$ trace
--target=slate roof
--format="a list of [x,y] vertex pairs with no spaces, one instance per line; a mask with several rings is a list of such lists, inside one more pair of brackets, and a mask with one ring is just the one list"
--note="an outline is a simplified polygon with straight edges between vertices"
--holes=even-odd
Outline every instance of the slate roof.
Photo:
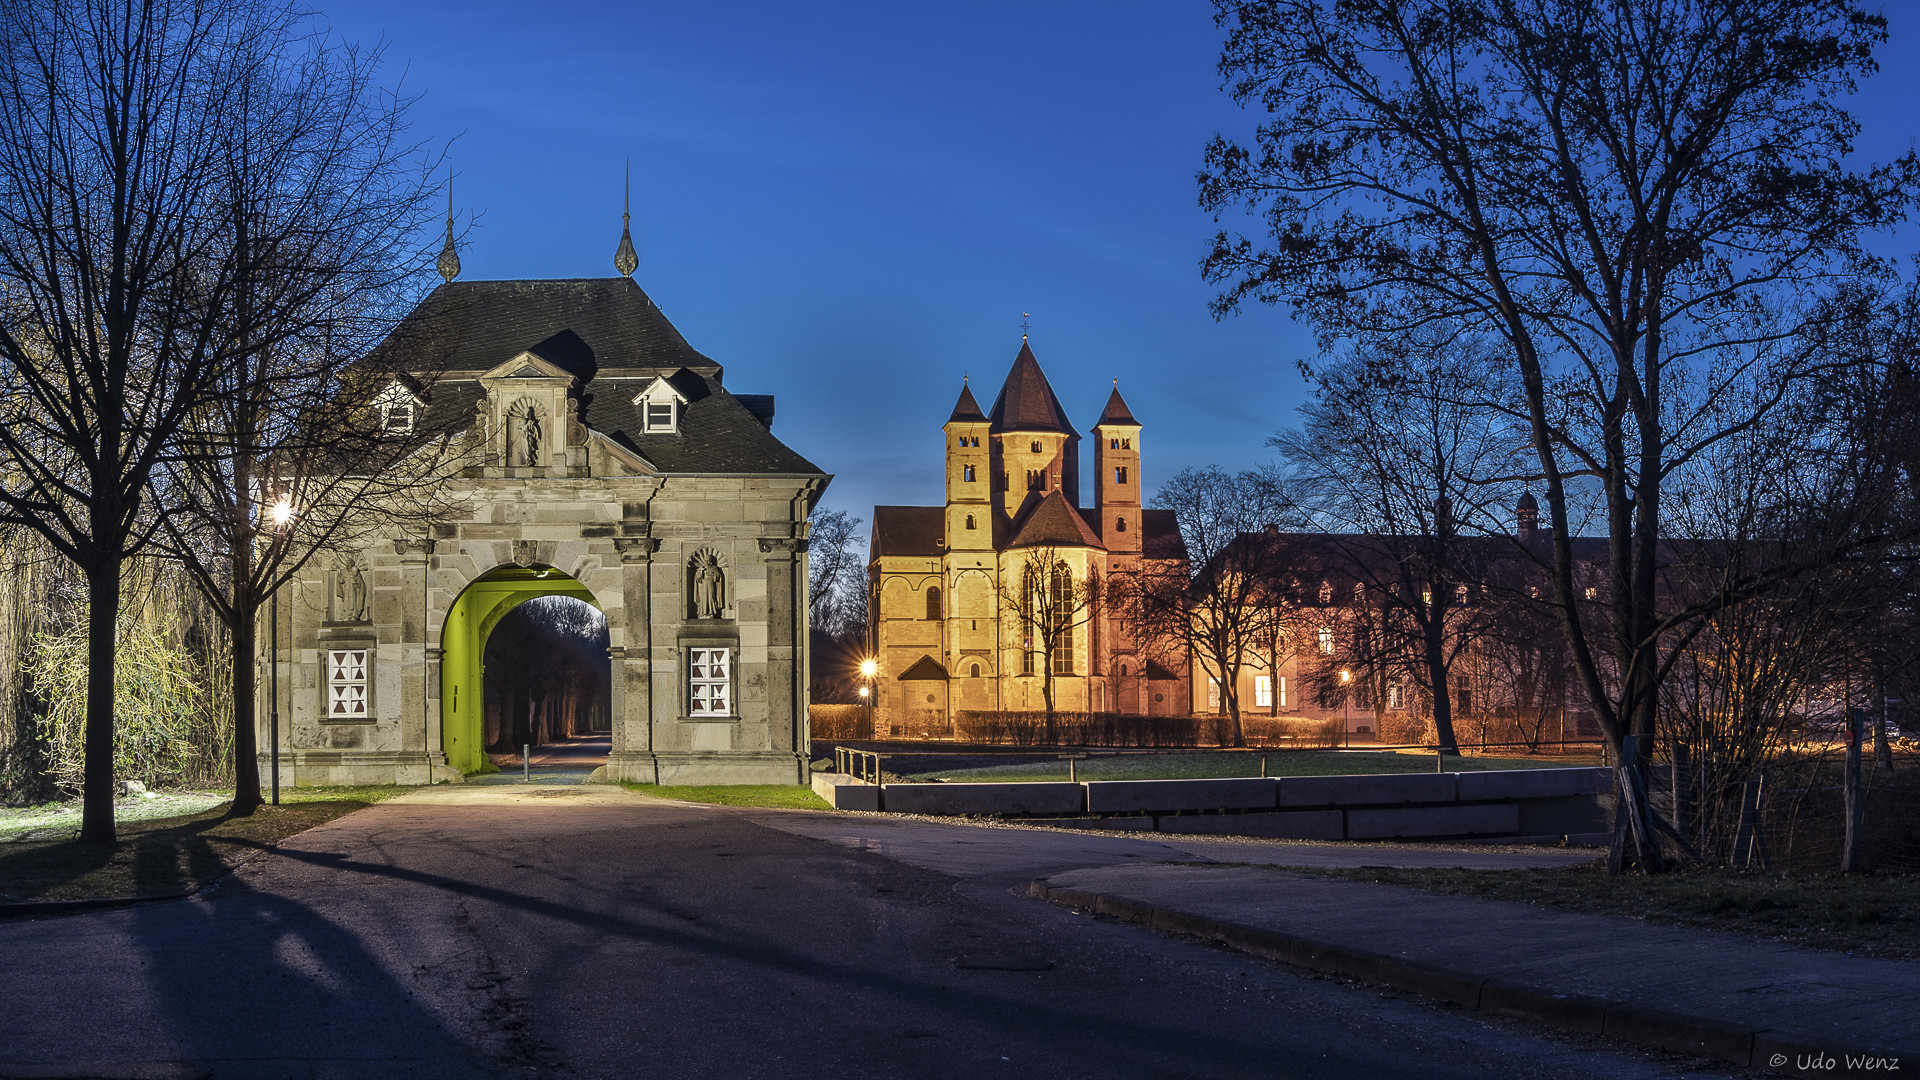
[[1091,528],[1078,510],[1070,505],[1061,491],[1055,488],[1027,513],[1024,520],[1016,523],[1012,539],[1005,545],[1010,549],[1046,545],[1103,548],[1098,534]]
[[989,413],[992,433],[1038,431],[1076,435],[1058,399],[1040,368],[1030,346],[1024,342]]
[[988,419],[982,412],[969,387],[963,383],[963,388],[955,407],[947,422],[983,422]]
[[950,678],[947,670],[930,656],[924,654],[920,659],[899,674],[895,678],[901,681],[946,681]]
[[399,349],[394,367],[433,372],[485,371],[523,351],[531,351],[586,380],[603,367],[644,367],[666,372],[685,367],[719,373],[719,365],[691,347],[645,292],[628,277],[594,279],[457,281],[437,286],[374,352],[375,359]]
[[1095,427],[1103,425],[1121,425],[1140,426],[1139,422],[1135,419],[1118,391],[1117,380],[1104,409]]
[[876,506],[874,510],[873,537],[870,549],[870,558],[886,555],[937,556],[944,554],[945,507],[897,506]]
[[[422,425],[452,431],[471,423],[484,394],[479,375],[529,350],[573,375],[576,413],[584,425],[635,451],[663,473],[823,475],[822,470],[770,434],[775,404],[771,395],[733,395],[722,386],[722,367],[690,346],[639,286],[625,277],[577,280],[452,282],[435,289],[372,354],[371,362],[419,372],[426,405]],[[646,433],[635,397],[657,378],[664,378],[687,399],[676,433]]]

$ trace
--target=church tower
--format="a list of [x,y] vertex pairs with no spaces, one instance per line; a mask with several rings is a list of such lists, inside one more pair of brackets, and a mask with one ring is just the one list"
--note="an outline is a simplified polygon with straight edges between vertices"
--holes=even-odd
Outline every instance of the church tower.
[[1141,552],[1141,509],[1138,443],[1141,427],[1118,392],[1117,380],[1103,413],[1092,430],[1095,437],[1094,491],[1104,545],[1110,553],[1137,554]]
[[1060,490],[1070,506],[1078,506],[1078,435],[1074,430],[1025,339],[989,414],[994,508],[1006,522],[1018,517],[1030,503],[1037,504],[1050,492]]
[[945,428],[946,497],[945,534],[948,551],[992,551],[995,532],[991,511],[991,480],[989,449],[986,445],[990,423],[965,383]]

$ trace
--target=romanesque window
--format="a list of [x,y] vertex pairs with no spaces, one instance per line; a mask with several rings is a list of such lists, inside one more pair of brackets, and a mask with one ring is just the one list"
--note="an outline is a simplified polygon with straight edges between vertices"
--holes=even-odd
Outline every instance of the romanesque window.
[[977,528],[975,515],[970,514],[965,517],[965,528],[968,530],[974,530]]
[[731,716],[731,676],[729,648],[694,648],[689,650],[689,716]]
[[964,465],[962,478],[964,482],[973,482],[976,480],[975,465]]
[[327,715],[329,720],[359,720],[368,718],[368,650],[364,649],[328,650],[328,700]]
[[978,679],[981,675],[981,669],[979,663],[972,663],[970,667],[969,677]]
[[1115,468],[1115,483],[1118,485],[1123,485],[1127,483],[1128,471],[1125,466],[1119,466]]
[[1124,533],[1126,530],[1126,522],[1124,518],[1116,518],[1116,532]]
[[930,620],[940,620],[943,616],[941,589],[937,586],[930,586],[926,592],[926,618]]
[[1042,445],[1040,441],[1035,440],[1030,443],[1031,453],[1042,453]]
[[1318,650],[1323,655],[1332,655],[1335,650],[1334,631],[1329,627],[1321,627],[1318,632]]
[[1040,470],[1027,470],[1027,489],[1036,491],[1045,489],[1046,472]]

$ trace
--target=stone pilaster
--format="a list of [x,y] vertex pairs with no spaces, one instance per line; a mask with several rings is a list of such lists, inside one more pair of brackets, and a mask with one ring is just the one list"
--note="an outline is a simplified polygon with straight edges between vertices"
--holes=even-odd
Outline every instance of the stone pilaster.
[[618,536],[612,540],[620,558],[625,629],[625,645],[610,649],[612,744],[607,767],[608,779],[657,784],[658,772],[654,756],[655,734],[658,720],[652,699],[651,630],[651,593],[654,556],[660,541],[649,535]]

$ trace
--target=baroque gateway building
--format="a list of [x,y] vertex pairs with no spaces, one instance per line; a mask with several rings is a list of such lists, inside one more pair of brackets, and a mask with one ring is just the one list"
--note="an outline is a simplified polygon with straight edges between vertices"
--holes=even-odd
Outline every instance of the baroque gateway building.
[[1190,702],[1183,660],[1150,656],[1133,640],[1110,597],[1114,578],[1187,559],[1173,512],[1141,508],[1141,427],[1115,386],[1094,427],[1092,504],[1080,506],[1079,438],[1025,340],[990,410],[984,414],[966,385],[945,425],[945,504],[941,506],[876,506],[870,552],[870,626],[876,717],[874,735],[965,735],[964,713],[1039,712],[1051,695],[1056,711],[1185,716]]
[[[489,707],[483,658],[488,635],[506,613],[535,597],[570,596],[604,614],[612,679],[597,722],[611,728],[606,778],[659,783],[804,783],[807,774],[806,543],[808,516],[830,478],[772,435],[773,399],[729,392],[719,364],[693,349],[628,275],[634,269],[623,239],[620,278],[457,282],[457,260],[442,259],[443,284],[426,297],[381,348],[384,367],[402,372],[376,401],[383,426],[448,433],[462,450],[423,518],[390,514],[344,549],[320,554],[279,600],[279,701],[262,679],[262,728],[271,708],[281,716],[280,782],[298,784],[437,783],[487,768],[487,751],[508,749]],[[263,776],[272,749],[262,730]]]

